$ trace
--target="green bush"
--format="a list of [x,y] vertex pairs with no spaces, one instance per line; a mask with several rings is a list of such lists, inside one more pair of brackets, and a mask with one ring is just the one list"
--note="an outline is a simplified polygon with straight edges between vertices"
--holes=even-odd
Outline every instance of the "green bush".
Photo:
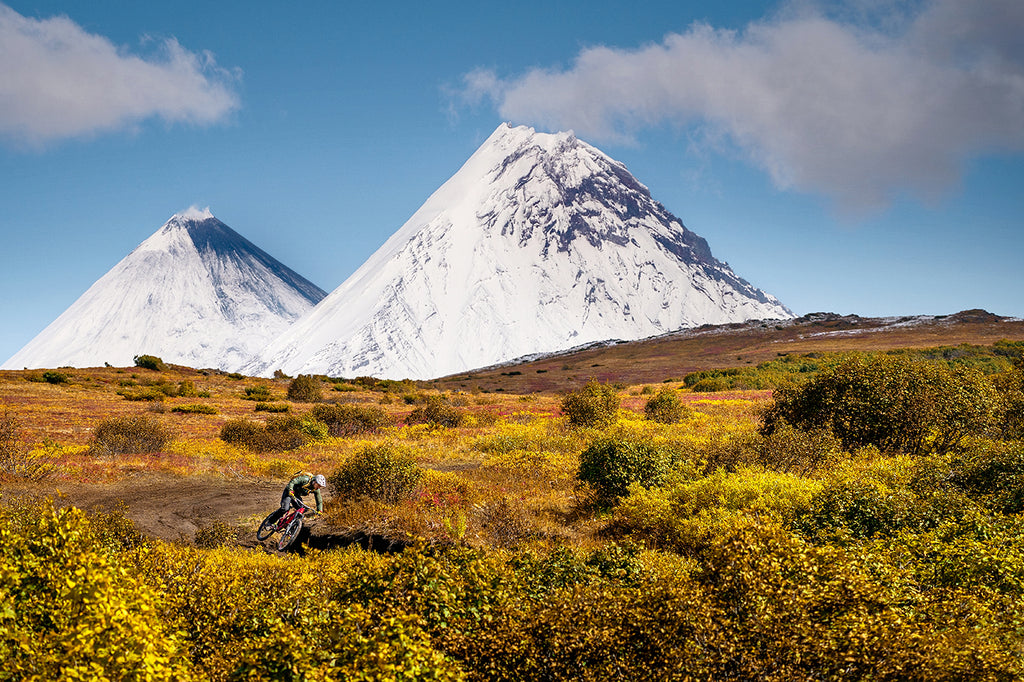
[[862,539],[874,537],[892,537],[903,531],[916,532],[935,528],[947,521],[968,514],[978,506],[950,485],[948,470],[936,466],[940,456],[910,459],[906,456],[880,457],[875,450],[873,456],[861,452],[850,462],[836,469],[823,483],[822,489],[811,500],[805,512],[794,524],[795,530],[808,537],[827,541],[835,536]]
[[770,434],[764,435],[757,432],[742,432],[711,438],[688,457],[700,465],[705,475],[709,475],[719,470],[730,472],[740,469],[760,466],[772,471],[810,476],[826,470],[846,457],[839,440],[827,429],[798,430],[783,420],[779,420]]
[[220,438],[224,441],[245,447],[255,452],[282,451],[302,447],[312,441],[321,440],[327,437],[327,428],[325,424],[309,417],[304,418],[292,415],[270,416],[265,424],[244,419],[228,420],[221,429]]
[[142,401],[155,402],[163,402],[167,397],[166,393],[157,388],[149,387],[133,391],[127,390],[123,390],[116,392],[126,400],[136,402]]
[[[168,397],[177,397],[181,396],[181,386],[162,380],[157,381],[149,380],[143,380],[142,387],[137,390],[119,390],[117,393],[129,401],[140,401],[161,402]],[[121,386],[134,386],[134,383],[125,382],[121,382]],[[195,393],[196,397],[200,394]]]
[[781,421],[785,421],[802,430],[829,429],[836,435],[847,450],[874,444],[883,451],[919,454],[927,450],[945,452],[956,446],[969,434],[982,433],[992,424],[998,405],[997,393],[991,383],[975,370],[895,356],[883,355],[874,357],[855,356],[839,365],[825,370],[805,384],[777,389],[773,404],[764,412],[762,433],[770,435]]
[[198,397],[199,394],[193,381],[189,380],[184,380],[179,383],[176,395],[179,397]]
[[457,428],[465,422],[465,415],[461,410],[450,404],[449,400],[441,396],[432,395],[425,397],[422,405],[413,410],[406,419],[406,424],[429,424],[436,426],[451,428]]
[[692,391],[700,393],[705,393],[725,391],[731,388],[729,380],[722,377],[707,377],[699,380],[690,387]]
[[268,402],[274,399],[268,386],[264,384],[258,384],[260,385],[245,387],[242,399],[247,400],[264,402]]
[[753,446],[756,451],[754,461],[773,471],[810,476],[826,469],[843,458],[842,443],[827,429],[815,429],[802,431],[781,420],[776,422],[771,433],[756,440]]
[[382,408],[377,406],[322,404],[318,404],[309,412],[310,416],[327,425],[330,435],[337,437],[342,437],[365,433],[374,433],[386,427],[394,425],[394,419]]
[[649,420],[666,424],[673,424],[681,422],[692,414],[692,410],[681,400],[677,392],[673,390],[668,389],[660,391],[655,397],[648,400],[644,408],[645,417]]
[[288,399],[296,402],[308,402],[306,403],[318,402],[321,400],[322,392],[321,381],[317,378],[311,375],[300,375],[291,381],[287,390],[287,395]]
[[1001,399],[997,419],[998,427],[1003,438],[1008,439],[1024,439],[1024,359],[1018,357],[1012,370],[994,377],[994,383]]
[[424,471],[417,465],[409,452],[389,443],[366,447],[347,460],[344,464],[328,476],[328,485],[334,497],[346,495],[357,497],[365,496],[375,500],[391,503],[395,503],[410,496],[424,476]]
[[360,387],[346,382],[334,382],[333,386],[333,390],[339,392],[357,392],[361,390]]
[[323,440],[327,435],[326,425],[310,418],[305,418],[294,415],[276,415],[268,417],[265,428],[272,444],[271,449],[284,450],[295,449],[315,440]]
[[684,386],[696,390],[694,387],[704,380],[711,379],[723,379],[721,385],[727,388],[731,387],[728,379],[741,375],[744,370],[734,369],[723,369],[707,370],[690,373],[684,377],[683,382]]
[[285,404],[258,402],[254,408],[254,412],[282,413],[286,413],[290,411],[289,405]]
[[946,480],[971,495],[983,501],[988,506],[1003,514],[1016,514],[1024,511],[1024,441],[1002,443],[980,442],[954,456],[950,464],[950,470]]
[[59,384],[68,383],[70,375],[55,371],[47,371],[43,373],[42,377],[45,382],[52,384]]
[[1020,520],[969,511],[926,531],[909,530],[891,538],[880,538],[870,545],[870,551],[889,554],[907,568],[913,571],[914,578],[922,584],[961,595],[977,594],[998,595],[1003,598],[1020,599],[1024,594],[1024,540]]
[[157,420],[146,415],[121,416],[103,419],[94,430],[91,447],[94,452],[107,455],[151,453],[160,451],[173,439],[172,433]]
[[134,364],[136,367],[160,371],[166,370],[166,366],[162,359],[156,356],[150,355],[139,355],[134,357]]
[[599,503],[612,502],[627,494],[630,483],[638,483],[645,487],[657,486],[663,482],[675,463],[677,458],[674,452],[664,446],[656,446],[646,442],[620,438],[602,438],[581,453],[579,467],[576,477],[579,481],[590,485]]
[[616,422],[620,399],[617,392],[612,386],[599,383],[595,380],[591,380],[583,387],[566,395],[562,400],[560,405],[562,414],[566,417],[569,425],[575,427],[606,427]]
[[920,522],[922,507],[920,499],[907,489],[889,487],[876,480],[855,478],[830,482],[823,491],[813,498],[806,517],[797,525],[802,532],[813,537],[820,532],[844,529],[855,538],[869,538],[879,534],[890,536],[900,529]]
[[296,430],[301,433],[306,437],[306,441],[321,441],[328,438],[329,432],[327,425],[320,421],[307,415],[299,419],[297,426],[294,422],[295,417],[289,416],[276,416],[268,417],[268,421],[267,426],[269,431],[273,432],[277,427],[275,421],[280,419],[285,421],[280,430],[290,432]]
[[245,419],[232,419],[225,422],[220,431],[220,439],[226,442],[246,447],[258,451],[270,449],[267,445],[266,428],[264,424]]
[[189,414],[208,414],[213,415],[218,413],[217,409],[214,406],[205,404],[188,404],[175,406],[171,412]]
[[704,475],[709,475],[719,470],[730,472],[755,466],[760,461],[763,439],[755,432],[741,432],[729,434],[719,433],[713,435],[698,446],[692,445],[686,448],[686,457],[697,465]]

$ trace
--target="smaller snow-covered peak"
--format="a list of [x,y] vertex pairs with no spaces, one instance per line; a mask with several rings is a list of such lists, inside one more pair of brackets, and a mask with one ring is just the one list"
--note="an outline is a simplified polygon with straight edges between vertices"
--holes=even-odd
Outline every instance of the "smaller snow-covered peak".
[[91,286],[73,305],[2,366],[6,369],[26,367],[97,366],[109,361],[122,366],[140,352],[152,353],[178,364],[235,371],[265,344],[280,334],[299,316],[308,312],[327,294],[212,216],[209,210],[190,209],[174,216]]

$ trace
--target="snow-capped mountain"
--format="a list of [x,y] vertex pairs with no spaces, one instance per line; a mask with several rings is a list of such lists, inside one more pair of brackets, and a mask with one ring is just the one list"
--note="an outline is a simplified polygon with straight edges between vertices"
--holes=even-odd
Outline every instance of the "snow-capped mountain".
[[621,164],[569,133],[547,134],[503,123],[452,178],[442,185],[408,221],[346,281],[270,345],[244,371],[265,375],[276,370],[344,376],[370,375],[387,378],[434,378],[535,353],[555,351],[593,341],[638,339],[690,326],[770,318],[790,318],[793,314],[776,299],[736,276],[727,265],[713,258],[706,241],[683,226]]
[[191,209],[172,218],[96,282],[60,316],[2,366],[7,369],[72,366],[130,366],[137,354],[154,354],[171,363],[235,371],[327,294],[242,237],[206,210]]

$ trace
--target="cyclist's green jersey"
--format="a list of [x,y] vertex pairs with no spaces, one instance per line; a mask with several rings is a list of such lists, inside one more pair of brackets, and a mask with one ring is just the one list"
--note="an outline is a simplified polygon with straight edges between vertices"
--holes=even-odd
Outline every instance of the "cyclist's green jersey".
[[300,499],[306,495],[312,493],[315,498],[317,512],[323,512],[323,500],[320,491],[313,489],[314,475],[307,473],[300,473],[291,479],[285,489],[289,495]]

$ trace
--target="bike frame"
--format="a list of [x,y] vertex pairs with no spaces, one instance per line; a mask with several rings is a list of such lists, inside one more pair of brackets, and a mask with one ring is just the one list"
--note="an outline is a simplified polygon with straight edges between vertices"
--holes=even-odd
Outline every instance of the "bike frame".
[[[257,530],[256,536],[258,540],[262,541],[267,539],[276,532],[282,532],[282,537],[279,541],[279,549],[282,550],[289,545],[298,535],[302,528],[304,515],[312,509],[300,499],[297,503],[286,512],[275,522],[271,522],[270,518],[278,512],[272,512],[260,525]],[[290,528],[297,523],[295,530]]]
[[276,525],[276,530],[283,530],[295,517],[298,514],[303,516],[311,508],[300,500],[299,502],[299,506],[290,508],[281,518]]

